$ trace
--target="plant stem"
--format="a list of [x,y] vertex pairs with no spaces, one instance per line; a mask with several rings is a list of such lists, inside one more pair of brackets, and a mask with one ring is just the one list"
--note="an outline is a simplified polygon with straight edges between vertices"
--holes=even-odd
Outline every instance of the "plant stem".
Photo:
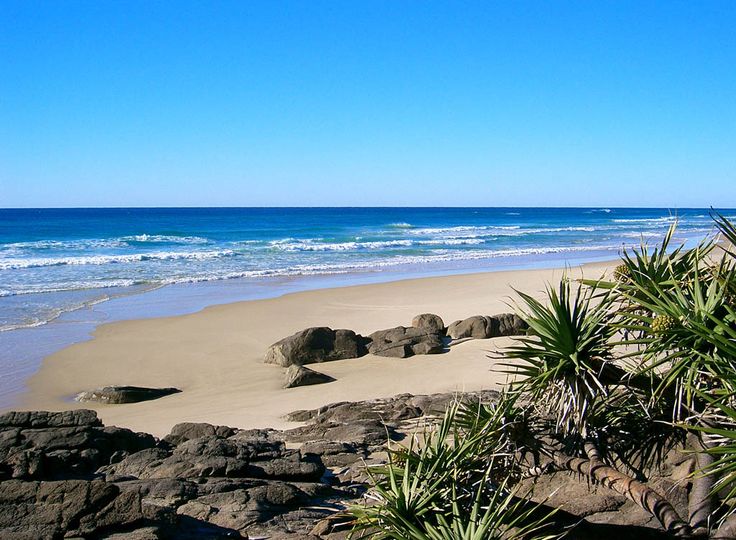
[[693,477],[692,485],[688,499],[688,503],[689,523],[694,530],[699,529],[707,530],[709,522],[709,518],[712,513],[714,504],[713,489],[716,479],[713,474],[705,474],[702,472],[712,465],[715,460],[714,456],[705,451],[712,445],[707,441],[696,435],[691,437],[695,440],[693,445],[697,450],[695,455],[696,459],[696,473],[701,472]]
[[587,475],[600,482],[605,486],[623,495],[656,517],[667,532],[679,537],[689,537],[693,533],[689,524],[683,521],[672,505],[661,495],[644,484],[597,460],[570,457],[557,451],[554,456],[554,461],[557,468],[561,470],[569,470],[580,474]]

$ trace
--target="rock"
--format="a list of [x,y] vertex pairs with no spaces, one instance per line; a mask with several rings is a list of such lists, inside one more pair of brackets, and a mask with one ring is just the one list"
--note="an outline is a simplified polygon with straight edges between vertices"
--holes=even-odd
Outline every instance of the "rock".
[[96,411],[85,409],[59,412],[35,411],[10,412],[0,415],[0,429],[13,428],[31,428],[36,429],[43,428],[95,426],[102,426],[102,422],[98,419]]
[[367,350],[373,355],[404,358],[419,354],[436,354],[444,351],[444,345],[439,334],[429,332],[419,328],[399,326],[395,328],[375,332],[370,335],[371,342]]
[[365,448],[384,445],[390,437],[395,436],[395,430],[379,420],[368,420],[357,423],[343,424],[331,422],[316,424],[312,424],[286,431],[286,436],[289,441],[299,442],[330,441],[346,443],[358,448]]
[[580,517],[585,517],[596,513],[614,511],[618,509],[626,502],[626,498],[607,488],[586,483],[573,475],[565,472],[547,474],[534,478],[523,479],[518,486],[519,493],[523,494],[530,493],[529,497],[533,502],[541,503],[570,512]]
[[515,314],[506,313],[494,316],[484,316],[478,315],[459,321],[453,322],[447,329],[447,335],[453,339],[473,338],[478,339],[485,339],[503,336],[507,336],[520,335],[525,333],[527,326],[525,322]]
[[9,480],[0,483],[0,538],[28,538],[51,539],[66,537],[85,537],[96,536],[95,532],[125,527],[155,516],[155,511],[141,505],[140,497],[132,493],[121,493],[117,487],[99,480],[90,481],[78,480],[31,482]]
[[55,480],[69,478],[87,478],[100,466],[109,464],[113,458],[120,459],[123,453],[130,453],[154,446],[156,442],[152,435],[135,433],[127,429],[102,426],[94,411],[85,410],[54,413],[44,412],[22,413],[9,413],[0,417],[0,478],[35,479]]
[[98,389],[79,393],[75,398],[76,401],[83,402],[97,402],[111,404],[121,404],[141,402],[156,399],[176,393],[180,393],[181,390],[174,388],[151,388],[132,386],[109,386]]
[[302,386],[320,384],[335,381],[333,377],[299,365],[291,365],[287,370],[285,380],[284,388],[290,388]]
[[177,509],[177,514],[191,517],[202,521],[206,521],[225,528],[237,530],[247,535],[246,529],[253,524],[266,521],[281,513],[286,509],[296,507],[301,503],[306,502],[307,498],[303,492],[293,485],[281,482],[273,482],[248,489],[239,489],[206,495],[188,502]]
[[415,316],[412,321],[412,327],[422,329],[430,333],[444,334],[445,330],[444,322],[440,316],[434,314],[426,313]]
[[320,440],[308,442],[302,445],[301,450],[302,454],[311,454],[318,455],[325,466],[330,467],[342,467],[349,466],[367,457],[367,452],[361,444],[340,442],[328,440]]
[[303,455],[297,450],[287,449],[284,442],[275,438],[275,432],[266,430],[239,431],[228,438],[215,435],[207,435],[182,442],[172,450],[153,448],[132,454],[121,461],[102,468],[98,471],[111,481],[128,478],[147,479],[179,478],[184,479],[225,478],[275,478],[294,481],[318,481],[325,469],[318,457],[313,455]]
[[333,330],[327,327],[312,327],[281,340],[271,346],[265,356],[265,362],[279,365],[284,367],[359,357],[366,354],[366,339],[350,330],[341,329]]
[[528,324],[516,314],[512,313],[504,313],[491,317],[498,322],[497,332],[499,336],[514,336],[527,334]]
[[175,446],[188,440],[205,436],[209,436],[213,435],[226,438],[231,436],[239,431],[235,428],[224,426],[217,426],[206,423],[197,423],[185,422],[174,425],[170,433],[163,439],[167,442]]
[[449,325],[447,329],[447,335],[453,339],[471,338],[482,339],[493,337],[491,318],[487,316],[479,316],[470,317],[460,321],[456,321]]

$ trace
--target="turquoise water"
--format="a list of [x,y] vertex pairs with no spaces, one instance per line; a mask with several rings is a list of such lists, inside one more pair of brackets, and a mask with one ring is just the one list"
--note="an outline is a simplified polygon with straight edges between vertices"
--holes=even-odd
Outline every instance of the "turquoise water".
[[625,246],[658,241],[676,219],[679,223],[678,240],[693,242],[714,230],[706,209],[534,208],[171,208],[161,209],[0,209],[0,407],[22,389],[22,381],[34,370],[43,356],[86,337],[97,324],[114,320],[190,312],[215,303],[274,296],[290,291],[428,275],[548,266],[612,259]]

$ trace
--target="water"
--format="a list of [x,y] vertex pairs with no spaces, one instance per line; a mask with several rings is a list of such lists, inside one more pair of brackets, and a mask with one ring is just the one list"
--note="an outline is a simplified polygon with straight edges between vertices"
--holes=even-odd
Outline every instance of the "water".
[[701,238],[714,229],[706,209],[631,209],[453,208],[242,208],[190,208],[176,209],[0,209],[0,406],[22,389],[22,380],[37,367],[41,357],[73,342],[85,339],[96,325],[110,320],[190,312],[211,304],[280,294],[309,288],[371,282],[406,277],[511,268],[548,266],[614,258],[623,246],[658,241],[676,217],[679,221],[678,238],[686,242]]

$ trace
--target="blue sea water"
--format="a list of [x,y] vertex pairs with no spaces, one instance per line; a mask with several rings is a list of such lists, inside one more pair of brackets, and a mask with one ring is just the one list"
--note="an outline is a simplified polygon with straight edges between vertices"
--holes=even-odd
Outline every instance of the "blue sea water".
[[674,221],[678,220],[678,240],[693,242],[714,230],[707,209],[531,208],[138,208],[128,209],[0,209],[0,407],[6,394],[19,391],[21,381],[38,363],[41,357],[60,347],[85,338],[97,323],[126,318],[171,314],[198,309],[209,304],[274,295],[293,290],[439,274],[569,264],[614,258],[624,246],[638,245],[642,241],[657,242]]

